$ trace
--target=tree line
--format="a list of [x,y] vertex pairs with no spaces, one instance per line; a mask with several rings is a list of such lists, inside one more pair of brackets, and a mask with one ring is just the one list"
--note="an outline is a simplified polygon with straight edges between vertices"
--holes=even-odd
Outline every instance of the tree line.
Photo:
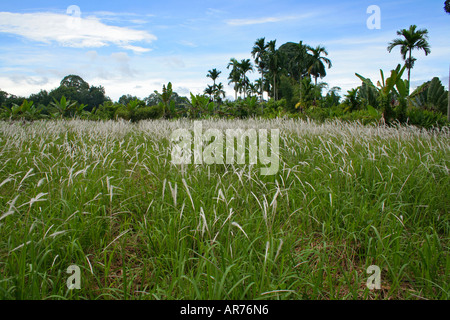
[[[271,118],[284,116],[324,120],[330,118],[368,122],[383,121],[387,123],[398,122],[407,122],[427,127],[446,124],[445,117],[448,101],[448,92],[437,77],[427,81],[410,93],[411,72],[417,59],[412,56],[413,51],[420,50],[427,55],[432,52],[428,41],[428,31],[413,25],[408,28],[397,31],[398,37],[389,43],[386,49],[390,52],[399,47],[402,62],[387,74],[380,70],[380,80],[375,82],[355,72],[362,85],[347,91],[345,95],[340,94],[341,88],[337,87],[329,88],[327,83],[319,81],[326,77],[328,69],[332,68],[332,62],[328,57],[328,51],[321,45],[313,47],[301,42],[287,42],[278,47],[275,39],[267,42],[265,38],[260,38],[255,41],[250,52],[252,59],[230,59],[227,65],[228,75],[228,84],[234,89],[234,100],[225,99],[226,95],[223,83],[218,81],[222,72],[215,68],[208,70],[206,77],[212,80],[212,85],[208,84],[203,93],[184,97],[173,91],[172,83],[163,86],[161,92],[155,91],[147,97],[143,99],[128,94],[124,95],[115,103],[107,96],[103,87],[91,86],[78,75],[69,75],[62,80],[59,87],[49,92],[43,90],[26,98],[14,96],[0,91],[0,119],[19,119],[32,120],[46,118],[78,117],[91,120],[122,119],[134,121],[163,118],[170,119],[184,117],[195,119],[213,117],[242,118],[258,116]],[[253,82],[249,81],[249,72],[257,72],[260,77]],[[405,71],[408,79],[403,79]],[[265,93],[269,99],[264,99]]]

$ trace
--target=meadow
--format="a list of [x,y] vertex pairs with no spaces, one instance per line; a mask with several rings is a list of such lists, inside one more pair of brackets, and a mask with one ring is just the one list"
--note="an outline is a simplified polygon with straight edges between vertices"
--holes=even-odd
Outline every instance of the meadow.
[[[191,120],[130,121],[45,120],[32,122],[0,122],[0,299],[109,299],[214,299],[221,300],[246,299],[295,300],[324,299],[450,299],[449,213],[450,203],[450,132],[448,127],[426,130],[407,125],[391,126],[363,125],[358,122],[293,120],[289,119],[204,120],[202,128],[280,129],[280,162],[278,174],[262,177],[258,165],[176,165],[171,162],[170,134],[176,129],[194,127]],[[369,290],[366,285],[368,277],[367,268],[373,264],[381,268],[381,289]],[[81,271],[80,289],[69,290],[67,267],[77,265]]]

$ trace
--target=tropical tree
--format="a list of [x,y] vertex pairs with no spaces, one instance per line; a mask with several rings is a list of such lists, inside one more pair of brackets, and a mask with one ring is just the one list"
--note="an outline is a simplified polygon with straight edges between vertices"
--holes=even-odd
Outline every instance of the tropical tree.
[[228,78],[230,80],[229,83],[230,84],[234,83],[235,96],[235,100],[237,100],[237,94],[240,87],[241,74],[240,71],[240,64],[235,58],[231,58],[230,61],[227,66],[227,69],[232,69]]
[[67,100],[65,96],[62,96],[60,100],[59,101],[55,99],[54,100],[51,104],[54,108],[56,112],[55,116],[56,115],[59,115],[62,119],[65,115],[69,114],[70,116],[71,111],[75,110],[77,103],[78,102],[73,102],[69,100]]
[[225,90],[224,92],[224,87],[222,83],[218,83],[220,84],[217,84],[216,89],[214,93],[215,101],[221,103],[222,98],[225,98],[226,94]]
[[381,81],[378,81],[376,87],[371,80],[362,76],[357,73],[355,75],[363,81],[366,85],[376,89],[378,92],[377,100],[382,110],[384,120],[388,123],[393,120],[394,114],[393,106],[398,103],[398,109],[397,118],[404,117],[406,110],[406,99],[408,96],[409,81],[401,79],[406,68],[405,64],[402,68],[400,64],[392,71],[389,77],[385,78],[383,70],[380,69]]
[[446,0],[444,4],[444,10],[448,13],[450,14],[450,0]]
[[172,84],[170,81],[167,86],[163,85],[162,92],[163,93],[159,93],[159,92],[155,90],[154,93],[159,97],[161,101],[159,104],[163,111],[163,117],[167,116],[167,111],[168,111],[174,107],[175,102],[171,101],[173,93]]
[[281,71],[281,57],[279,52],[276,48],[276,40],[273,40],[268,42],[267,57],[267,67],[273,78],[273,95],[275,102],[278,98],[278,95],[277,90],[278,92],[277,83],[277,79]]
[[[219,71],[215,68],[213,69],[208,71],[207,77],[208,77],[212,79],[214,84],[213,85],[212,90],[213,88],[213,93],[210,95],[212,96],[214,95],[215,97],[214,93],[217,88],[216,87],[216,81],[221,73],[221,71]],[[215,98],[214,96],[214,100],[215,102]]]
[[264,83],[264,77],[266,66],[266,57],[267,53],[268,45],[265,41],[265,38],[261,38],[257,39],[252,49],[252,50],[251,54],[255,61],[255,63],[258,69],[261,74],[261,91],[260,89],[261,95],[261,102],[263,99],[263,92],[262,88],[263,88],[262,84]]
[[410,75],[416,59],[412,57],[412,51],[415,49],[424,51],[425,55],[431,54],[430,46],[427,40],[428,38],[428,30],[424,29],[417,29],[417,25],[412,25],[407,29],[402,29],[397,31],[397,35],[404,38],[397,38],[390,42],[387,49],[390,53],[395,47],[399,46],[402,57],[408,70],[408,93],[410,88]]
[[250,82],[246,74],[249,72],[253,71],[253,67],[251,62],[250,59],[243,59],[239,64],[240,79],[241,85],[241,89],[243,90],[244,96],[244,100],[246,97],[246,91],[247,91],[250,84]]
[[307,46],[307,51],[310,55],[308,71],[309,75],[312,75],[315,79],[315,85],[317,85],[317,80],[319,77],[322,78],[326,76],[326,72],[325,63],[328,67],[329,70],[332,66],[331,60],[321,55],[329,56],[325,47],[319,45],[314,48],[310,46]]
[[210,99],[213,99],[213,96],[215,92],[215,88],[214,90],[215,85],[213,86],[207,85],[207,87],[204,91],[204,93],[210,97]]

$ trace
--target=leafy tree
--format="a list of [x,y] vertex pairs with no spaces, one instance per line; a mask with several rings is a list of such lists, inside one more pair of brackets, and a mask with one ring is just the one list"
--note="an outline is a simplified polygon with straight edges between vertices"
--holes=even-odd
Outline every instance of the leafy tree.
[[172,98],[173,93],[172,84],[170,81],[167,86],[163,85],[162,92],[163,93],[159,93],[159,92],[155,90],[154,93],[160,97],[161,101],[159,104],[163,111],[162,110],[163,117],[169,116],[168,111],[173,111],[175,108],[175,102],[171,100]]
[[90,85],[79,76],[77,75],[69,75],[65,77],[64,77],[60,83],[60,86],[65,87],[71,88],[75,88],[78,91],[88,90]]
[[347,93],[345,96],[344,104],[346,107],[345,111],[350,112],[352,112],[360,108],[361,102],[361,98],[359,92],[359,87],[347,91]]
[[2,103],[5,103],[9,95],[7,92],[0,90],[0,106],[4,104]]
[[52,101],[52,99],[49,94],[46,90],[41,90],[39,93],[35,94],[31,94],[28,99],[29,100],[34,101],[37,105],[41,104],[45,106],[48,106]]
[[446,0],[444,4],[444,10],[448,13],[450,14],[450,0]]
[[137,100],[139,100],[139,98],[135,96],[129,95],[131,94],[125,94],[127,95],[123,95],[119,98],[118,103],[126,106],[126,105],[132,101]]
[[78,102],[80,104],[86,104],[86,111],[91,111],[96,108],[104,102],[110,100],[110,99],[105,96],[105,89],[99,85],[99,87],[91,86],[79,76],[75,75],[70,75],[63,78],[61,82],[59,87],[51,91],[49,95],[50,100],[56,99],[54,100],[60,101],[63,96],[67,99]]
[[426,56],[431,53],[430,45],[427,40],[428,38],[428,31],[425,29],[421,29],[417,30],[417,25],[412,25],[407,29],[402,29],[397,31],[397,35],[404,38],[397,38],[390,42],[387,49],[390,53],[395,47],[399,46],[402,57],[408,70],[408,90],[409,92],[410,75],[416,59],[412,57],[412,51],[415,49],[419,50],[423,50]]

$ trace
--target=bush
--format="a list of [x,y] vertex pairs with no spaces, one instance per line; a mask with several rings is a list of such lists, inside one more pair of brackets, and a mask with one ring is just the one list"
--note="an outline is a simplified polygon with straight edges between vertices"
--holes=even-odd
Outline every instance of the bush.
[[137,122],[142,120],[157,119],[162,117],[163,115],[163,111],[161,107],[159,106],[151,106],[149,107],[139,108],[135,110],[135,111],[131,118],[133,122]]
[[436,112],[415,108],[408,109],[406,114],[408,119],[407,118],[408,123],[414,125],[428,129],[435,127],[439,127],[448,126],[449,123],[444,115],[439,112]]
[[127,120],[131,120],[131,114],[129,110],[124,106],[121,106],[116,110],[115,117],[119,119],[123,119],[129,121]]

